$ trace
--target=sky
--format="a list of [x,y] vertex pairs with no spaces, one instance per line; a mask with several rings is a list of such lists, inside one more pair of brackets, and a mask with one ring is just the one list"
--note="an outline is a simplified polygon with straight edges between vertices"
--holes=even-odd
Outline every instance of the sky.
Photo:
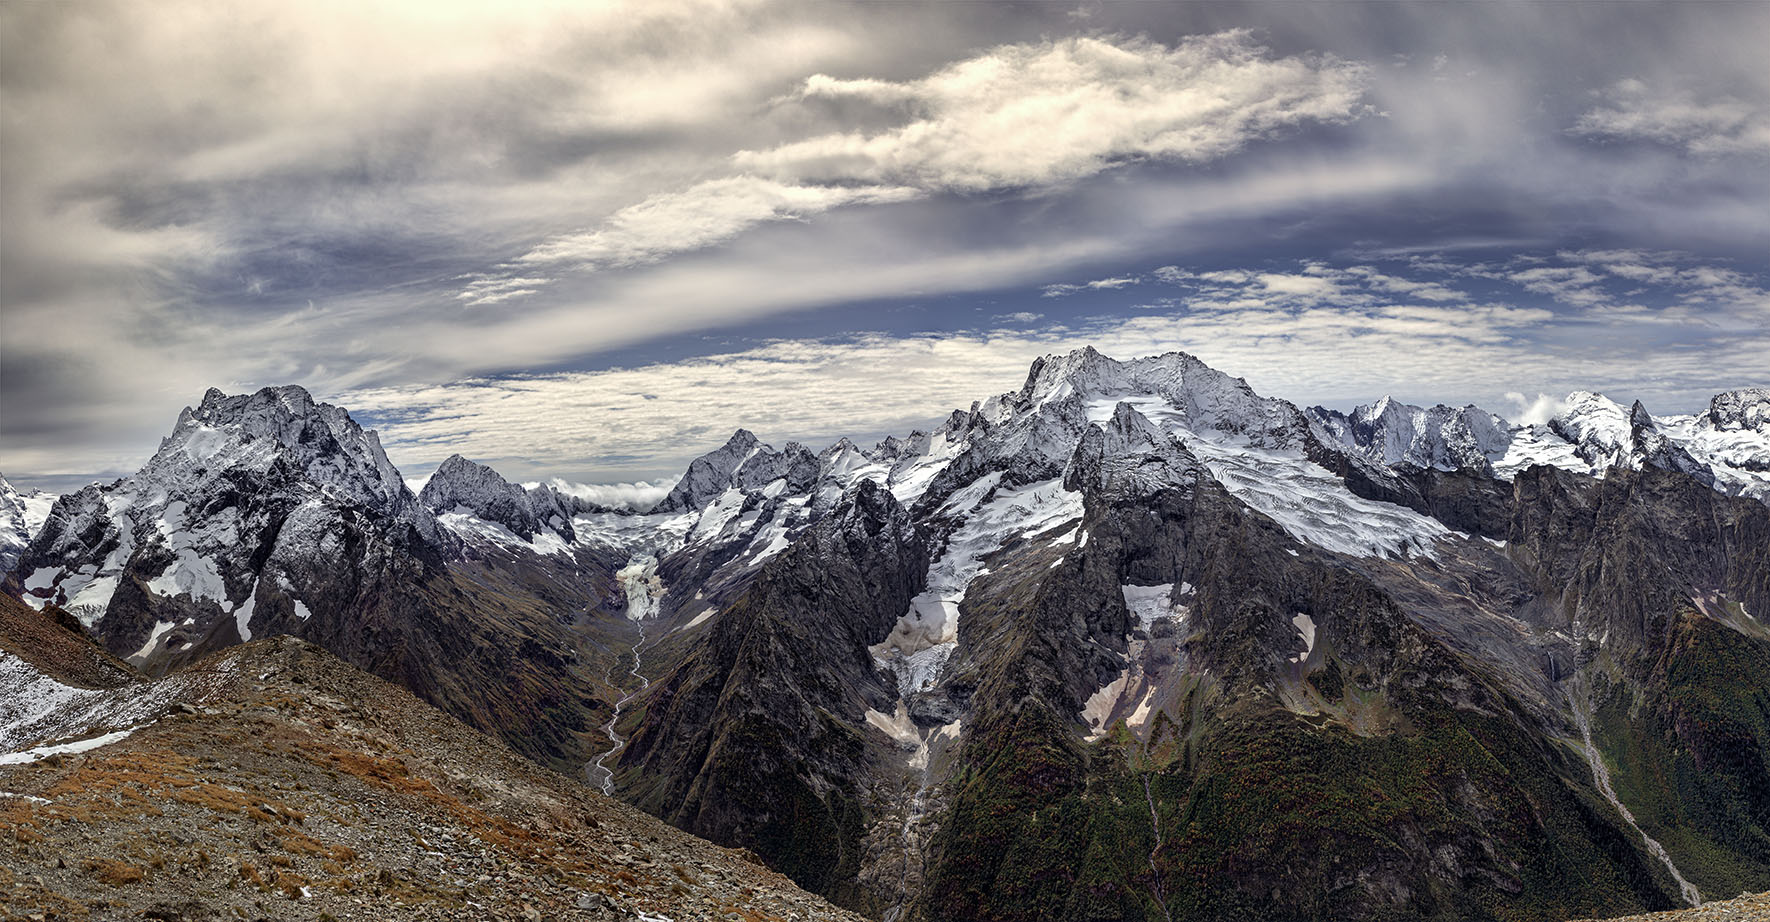
[[1184,349],[1268,395],[1344,409],[1390,394],[1409,403],[1475,403],[1514,419],[1575,388],[1643,401],[1657,414],[1698,412],[1715,392],[1770,381],[1770,3],[1494,2],[868,3],[714,0],[584,3],[106,2],[0,3],[0,470],[17,485],[62,490],[134,471],[202,392],[299,383],[379,432],[395,464],[419,477],[456,451],[521,481],[559,477],[645,492],[743,425],[771,443],[872,439],[934,424],[951,409],[1019,386],[1033,357],[1090,344],[1121,358]]

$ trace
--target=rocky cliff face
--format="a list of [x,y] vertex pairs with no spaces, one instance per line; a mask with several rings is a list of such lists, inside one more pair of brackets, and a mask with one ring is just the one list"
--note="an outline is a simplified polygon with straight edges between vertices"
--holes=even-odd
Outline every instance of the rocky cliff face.
[[764,570],[752,586],[724,610],[694,656],[654,682],[615,775],[626,798],[713,841],[750,848],[811,889],[859,899],[852,882],[859,870],[859,841],[869,818],[867,712],[890,708],[896,697],[888,674],[878,669],[869,651],[921,586],[926,551],[906,512],[886,491],[867,481]]
[[465,514],[502,526],[525,542],[533,542],[541,531],[551,532],[567,545],[577,541],[571,521],[576,514],[604,511],[543,485],[528,489],[507,481],[491,468],[467,460],[457,453],[445,460],[427,482],[419,495],[420,502],[436,515]]
[[1467,469],[1486,471],[1492,461],[1502,457],[1511,440],[1510,426],[1494,415],[1471,405],[1456,409],[1442,405],[1426,408],[1403,404],[1386,397],[1373,406],[1359,406],[1349,415],[1318,407],[1310,407],[1307,414],[1325,433],[1327,441],[1345,446],[1382,465],[1453,471]]

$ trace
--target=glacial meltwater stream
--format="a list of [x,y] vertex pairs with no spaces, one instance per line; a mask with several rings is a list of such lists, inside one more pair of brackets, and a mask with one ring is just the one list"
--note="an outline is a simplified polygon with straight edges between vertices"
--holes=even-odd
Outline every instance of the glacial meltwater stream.
[[1684,900],[1694,907],[1702,905],[1702,897],[1696,887],[1684,878],[1663,846],[1640,827],[1630,810],[1619,800],[1613,789],[1608,768],[1593,743],[1587,706],[1584,701],[1583,682],[1576,680],[1569,687],[1569,698],[1576,724],[1581,734],[1583,751],[1593,773],[1595,782],[1602,795],[1615,807],[1624,819],[1641,837],[1649,852],[1663,864],[1679,887]]
[[626,742],[615,730],[625,705],[649,688],[649,681],[641,672],[643,650],[646,640],[646,620],[657,615],[663,590],[656,572],[658,559],[648,553],[633,556],[616,575],[623,587],[627,602],[626,617],[637,625],[638,636],[632,648],[633,664],[628,674],[640,683],[617,700],[611,718],[601,727],[611,744],[610,748],[597,757],[587,770],[588,779],[599,786],[604,793],[613,796],[615,789],[613,769],[605,765],[605,761],[618,754]]

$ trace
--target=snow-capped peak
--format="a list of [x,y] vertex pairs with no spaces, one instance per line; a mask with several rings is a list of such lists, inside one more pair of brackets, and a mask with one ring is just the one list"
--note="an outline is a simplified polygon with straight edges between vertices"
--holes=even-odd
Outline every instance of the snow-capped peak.
[[1715,395],[1711,400],[1709,409],[1703,419],[1704,424],[1713,429],[1723,431],[1752,430],[1770,436],[1770,388],[1753,387],[1728,391]]
[[1299,446],[1307,435],[1307,422],[1295,407],[1282,399],[1261,397],[1243,380],[1216,370],[1190,354],[1179,352],[1124,361],[1109,358],[1089,346],[1067,354],[1036,359],[1020,392],[1001,397],[1003,407],[1021,412],[1076,395],[1087,408],[1089,418],[1103,418],[1119,400],[1142,398],[1160,399],[1165,413],[1185,428],[1197,432],[1221,432],[1260,447],[1281,448]]
[[20,492],[4,476],[0,474],[0,579],[17,564],[20,554],[43,524],[56,497],[40,491]]
[[1449,470],[1468,468],[1485,470],[1491,461],[1503,456],[1512,438],[1507,425],[1495,415],[1472,405],[1456,408],[1440,405],[1427,408],[1406,404],[1386,395],[1373,405],[1355,407],[1350,415],[1316,406],[1305,412],[1319,426],[1317,434],[1324,442],[1340,445],[1382,465]]
[[1599,393],[1574,390],[1564,401],[1562,410],[1549,420],[1548,427],[1568,442],[1580,448],[1580,455],[1601,468],[1626,463],[1632,448],[1630,414],[1623,407]]
[[197,407],[183,410],[171,434],[163,440],[156,454],[132,480],[144,480],[170,491],[223,470],[243,467],[262,471],[280,460],[292,464],[317,483],[389,516],[410,515],[417,507],[416,499],[384,452],[376,433],[362,429],[343,408],[316,402],[303,387],[292,385],[264,388],[251,394],[227,395],[211,387]]
[[[575,540],[571,519],[580,509],[580,502],[545,485],[527,489],[507,481],[493,469],[455,454],[446,459],[425,485],[420,497],[425,506],[438,515],[452,515],[463,511],[482,520],[503,526],[526,542],[533,541],[538,532],[545,530],[557,533],[566,544]],[[582,510],[590,511],[586,503]]]

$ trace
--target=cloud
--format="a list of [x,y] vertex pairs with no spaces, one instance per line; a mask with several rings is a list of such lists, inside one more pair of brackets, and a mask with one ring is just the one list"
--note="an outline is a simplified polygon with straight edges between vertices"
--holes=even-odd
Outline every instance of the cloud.
[[1079,284],[1057,283],[1043,286],[1041,290],[1042,296],[1049,298],[1064,297],[1083,290],[1114,290],[1141,284],[1143,280],[1141,276],[1130,275],[1098,279]]
[[878,133],[845,132],[827,134],[765,150],[740,152],[735,159],[739,167],[802,181],[878,183],[971,192],[1043,186],[1076,180],[1133,160],[1154,159],[1201,162],[1226,156],[1253,141],[1306,123],[1342,123],[1358,116],[1366,82],[1366,67],[1327,56],[1275,57],[1241,29],[1185,39],[1172,48],[1143,38],[1081,37],[998,47],[912,82],[811,77],[800,93],[806,99],[850,99],[908,108],[914,114],[906,124]]
[[[587,484],[570,482],[557,477],[548,479],[547,484],[557,491],[609,508],[631,510],[648,510],[664,498],[675,485],[679,478],[662,478],[657,480],[622,483]],[[526,483],[524,487],[533,487],[536,483]]]
[[994,315],[991,319],[998,322],[1007,321],[1022,323],[1032,323],[1043,318],[1045,314],[1026,311],[1020,311],[1011,313]]
[[794,185],[747,175],[707,181],[678,192],[657,193],[610,216],[598,230],[556,238],[527,252],[516,261],[525,264],[566,263],[577,269],[623,268],[655,262],[673,254],[687,252],[728,241],[755,224],[810,216],[842,206],[906,201],[919,196],[917,190],[901,187],[875,186],[854,187]]
[[[657,193],[615,212],[591,230],[554,237],[516,260],[526,267],[559,263],[581,271],[634,267],[729,241],[754,225],[811,216],[844,206],[901,202],[942,193],[1040,188],[1075,181],[1136,160],[1212,161],[1254,141],[1303,124],[1348,122],[1359,114],[1366,68],[1327,56],[1275,58],[1242,30],[1186,39],[1172,48],[1141,38],[1077,38],[998,47],[911,82],[813,75],[805,80],[795,99],[857,101],[911,112],[907,123],[885,131],[828,133],[766,149],[738,150],[730,160],[739,174],[708,180],[684,189]],[[493,297],[501,300],[530,292],[513,283]],[[1106,279],[1090,287],[1118,287],[1136,280]],[[459,296],[471,303],[486,303],[470,289]]]
[[1544,425],[1566,407],[1563,399],[1539,393],[1535,398],[1527,398],[1520,392],[1512,391],[1505,394],[1505,398],[1517,407],[1511,418],[1516,423],[1524,425]]
[[1618,81],[1600,94],[1605,103],[1582,114],[1570,130],[1575,134],[1592,137],[1650,141],[1680,148],[1696,155],[1770,154],[1770,111],[1763,105],[1723,95],[1699,99],[1691,92],[1657,90],[1634,78]]
[[1088,282],[1086,287],[1093,289],[1110,290],[1136,285],[1141,281],[1139,277],[1133,276],[1118,277],[1101,279]]

